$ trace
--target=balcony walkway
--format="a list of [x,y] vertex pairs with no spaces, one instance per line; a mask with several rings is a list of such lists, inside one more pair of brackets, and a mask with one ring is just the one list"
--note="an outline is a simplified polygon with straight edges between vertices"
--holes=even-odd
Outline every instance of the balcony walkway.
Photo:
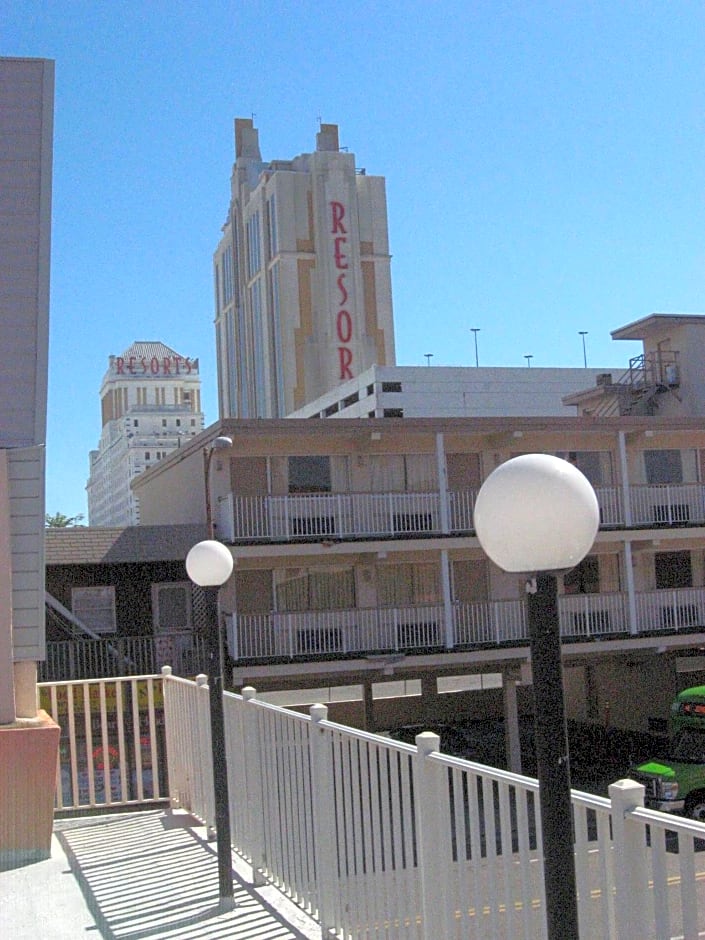
[[234,856],[235,910],[224,914],[217,911],[218,876],[215,843],[206,842],[206,829],[188,813],[163,810],[95,817],[84,817],[55,821],[51,859],[0,874],[0,935],[18,940],[35,940],[40,937],[56,940],[75,940],[85,935],[111,940],[140,940],[144,938],[235,940],[319,940],[321,929],[272,886],[253,887],[249,869]]

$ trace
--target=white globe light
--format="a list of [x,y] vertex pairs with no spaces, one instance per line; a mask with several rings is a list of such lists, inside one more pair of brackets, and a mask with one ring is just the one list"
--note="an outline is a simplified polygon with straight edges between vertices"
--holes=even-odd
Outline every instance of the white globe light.
[[560,458],[543,454],[527,454],[511,459],[497,467],[484,482],[478,494],[474,509],[474,522],[476,534],[485,552],[505,572],[555,571],[572,568],[584,558],[593,544],[599,525],[599,508],[596,495],[589,481],[575,466]]
[[186,557],[185,564],[188,576],[195,583],[201,586],[216,586],[224,584],[231,575],[233,567],[233,558],[229,549],[220,542],[213,540],[205,540],[192,547]]

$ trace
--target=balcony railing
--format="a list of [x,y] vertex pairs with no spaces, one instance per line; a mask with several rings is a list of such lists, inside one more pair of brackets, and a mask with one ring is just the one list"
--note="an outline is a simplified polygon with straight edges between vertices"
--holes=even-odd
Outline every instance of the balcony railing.
[[39,664],[39,678],[42,682],[84,679],[99,677],[141,675],[156,674],[164,664],[171,664],[178,675],[194,676],[207,668],[206,655],[202,637],[189,631],[176,632],[145,636],[118,636],[112,635],[99,639],[77,639],[47,642],[47,659]]
[[[366,608],[326,611],[236,615],[227,617],[229,651],[235,660],[289,659],[397,652],[419,653],[434,649],[466,648],[523,644],[529,640],[524,599],[473,603],[452,603],[450,618],[446,618],[443,604],[423,605],[398,608]],[[560,633],[565,640],[585,640],[630,634],[628,594],[621,592],[597,594],[566,595],[559,597]],[[705,588],[690,588],[637,594],[637,633],[665,632],[705,627]]]
[[[247,496],[230,495],[220,500],[217,509],[218,533],[224,541],[282,542],[308,540],[317,541],[373,538],[412,537],[445,534],[466,534],[474,532],[473,513],[477,490],[462,490],[443,494],[439,492],[338,493]],[[705,484],[634,485],[629,488],[632,525],[662,527],[677,525],[697,525],[705,523]],[[624,495],[620,486],[599,486],[595,490],[599,502],[601,527],[617,528],[625,526]]]

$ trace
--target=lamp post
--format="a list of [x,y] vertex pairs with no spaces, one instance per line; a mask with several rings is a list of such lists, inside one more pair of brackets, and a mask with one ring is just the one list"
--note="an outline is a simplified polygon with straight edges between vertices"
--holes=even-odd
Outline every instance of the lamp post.
[[210,488],[210,472],[211,462],[215,451],[229,449],[233,444],[232,438],[226,436],[217,436],[210,446],[203,449],[204,472],[205,500],[206,518],[208,538],[213,540],[214,536],[214,526]]
[[583,357],[584,363],[584,368],[587,368],[586,343],[585,337],[588,335],[588,331],[578,331],[580,336],[581,336],[582,342]]
[[479,368],[478,347],[478,342],[477,333],[481,331],[480,328],[471,328],[471,331],[474,335],[475,366]]
[[218,605],[218,590],[230,577],[233,567],[233,558],[228,548],[221,543],[213,540],[198,542],[188,553],[185,562],[188,576],[196,584],[203,588],[207,609],[207,643],[210,719],[215,816],[219,882],[219,908],[223,911],[232,909],[234,905],[228,787],[223,701],[222,660],[222,635]]
[[527,573],[528,622],[534,689],[536,754],[543,843],[547,929],[549,940],[579,940],[568,741],[563,687],[559,623],[555,574],[575,567],[590,550],[599,526],[599,510],[596,495],[586,477],[571,463],[546,454],[527,454],[509,460],[495,469],[482,485],[475,504],[474,521],[477,538],[490,559],[506,572]]

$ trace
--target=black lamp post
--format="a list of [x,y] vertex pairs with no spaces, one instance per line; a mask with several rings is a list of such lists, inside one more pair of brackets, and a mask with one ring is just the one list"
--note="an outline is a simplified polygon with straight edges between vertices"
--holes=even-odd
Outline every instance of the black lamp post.
[[581,472],[568,462],[546,454],[526,454],[503,463],[485,480],[475,503],[474,522],[478,539],[489,557],[504,571],[528,573],[527,590],[528,622],[534,688],[536,753],[543,842],[545,895],[548,940],[579,940],[569,756],[562,673],[560,637],[555,573],[571,569],[583,559],[592,545],[599,526],[599,508],[593,488]]
[[219,906],[222,911],[233,909],[234,905],[228,784],[223,703],[222,658],[222,635],[218,605],[218,590],[230,577],[233,567],[233,558],[228,548],[218,541],[206,540],[193,546],[186,557],[186,568],[189,578],[203,589],[207,607],[207,643],[210,719],[215,817],[219,880]]

